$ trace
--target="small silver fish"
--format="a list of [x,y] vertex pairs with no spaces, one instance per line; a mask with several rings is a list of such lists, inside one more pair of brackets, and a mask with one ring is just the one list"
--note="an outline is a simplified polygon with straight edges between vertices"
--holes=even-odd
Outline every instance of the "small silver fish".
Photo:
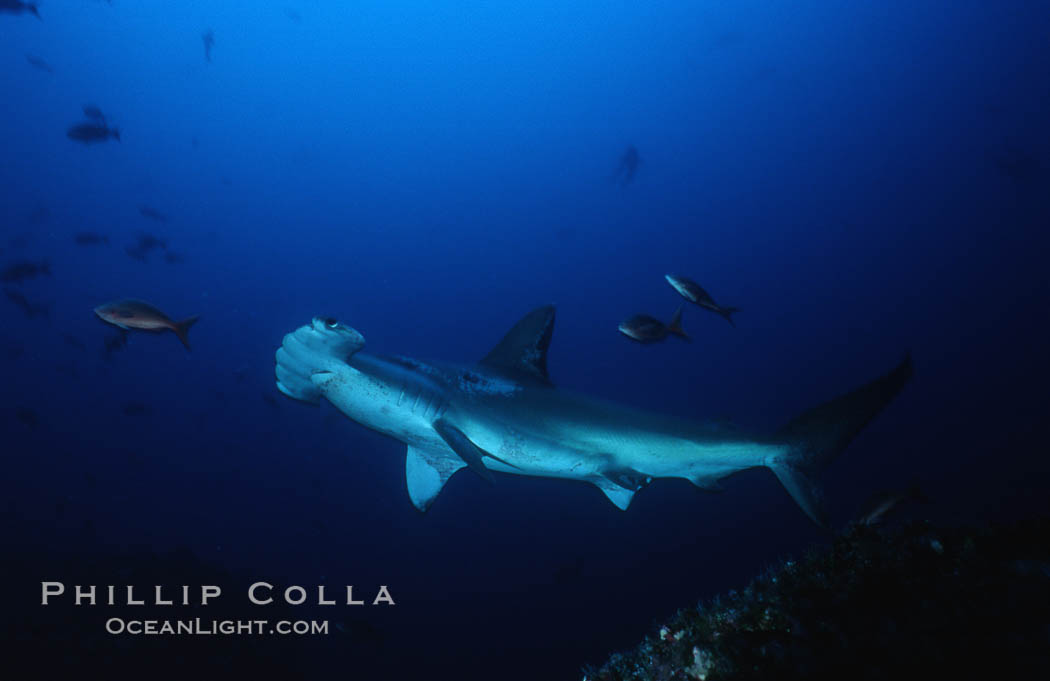
[[670,335],[675,335],[687,341],[691,340],[681,326],[681,318],[683,306],[680,305],[668,324],[648,315],[638,314],[626,320],[619,325],[619,331],[631,339],[640,343],[647,344],[662,341]]
[[95,314],[104,321],[125,330],[134,329],[155,332],[170,330],[174,333],[189,351],[188,329],[199,320],[199,316],[194,316],[178,322],[174,321],[157,308],[143,301],[129,299],[116,301],[99,306],[94,309]]
[[718,305],[708,293],[700,286],[687,278],[676,275],[669,274],[664,276],[671,286],[687,300],[701,307],[717,313],[724,317],[731,325],[735,326],[731,315],[740,309],[735,307],[725,307]]

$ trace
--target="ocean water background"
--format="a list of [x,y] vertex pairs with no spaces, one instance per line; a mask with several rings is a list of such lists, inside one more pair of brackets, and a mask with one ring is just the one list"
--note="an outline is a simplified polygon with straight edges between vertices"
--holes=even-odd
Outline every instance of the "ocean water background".
[[[399,605],[344,614],[365,629],[313,643],[309,669],[373,678],[576,678],[580,667],[636,642],[659,617],[734,587],[770,564],[825,540],[766,470],[740,474],[715,496],[680,480],[657,481],[620,513],[592,485],[501,475],[491,488],[469,473],[455,476],[425,516],[411,506],[404,488],[404,447],[348,421],[326,403],[316,409],[287,400],[273,386],[273,354],[283,336],[317,315],[333,315],[364,334],[370,351],[469,363],[484,355],[519,317],[540,303],[559,306],[549,369],[557,385],[658,411],[768,432],[804,409],[876,376],[912,352],[914,381],[829,470],[824,480],[835,526],[842,527],[871,492],[919,482],[931,501],[918,512],[940,523],[986,522],[1045,512],[1050,473],[1046,457],[1050,193],[1049,9],[1044,2],[884,2],[875,7],[815,2],[180,2],[53,2],[34,16],[0,14],[0,264],[47,260],[54,275],[6,285],[51,312],[33,320],[0,299],[0,419],[6,456],[2,523],[15,556],[41,572],[54,572],[55,556],[187,548],[202,561],[257,577],[305,585],[388,584]],[[720,302],[741,307],[736,326],[692,306],[683,321],[693,340],[640,347],[617,333],[617,322],[640,311],[668,319],[681,299],[662,279],[669,271],[695,278]],[[200,314],[187,353],[173,335],[133,334],[123,352],[104,355],[109,330],[91,312],[96,305],[121,297],[145,298],[176,318]],[[84,147],[64,135],[88,103],[99,106],[122,140]],[[168,264],[159,250],[140,262],[124,252],[145,231],[161,237],[185,261]],[[622,187],[609,177],[631,143],[643,158],[634,182]],[[72,235],[86,231],[108,235],[109,245],[77,246]],[[210,27],[216,39],[209,64],[200,35]],[[141,216],[143,204],[169,217],[163,224]],[[25,55],[42,57],[54,71],[32,68]]]

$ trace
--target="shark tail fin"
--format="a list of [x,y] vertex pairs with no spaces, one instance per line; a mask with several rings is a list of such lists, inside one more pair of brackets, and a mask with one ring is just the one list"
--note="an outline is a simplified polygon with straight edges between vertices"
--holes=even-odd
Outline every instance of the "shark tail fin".
[[856,435],[901,391],[913,374],[911,356],[906,356],[896,367],[887,373],[852,391],[806,411],[782,427],[775,439],[790,446],[788,453],[770,462],[769,466],[785,488],[806,514],[819,525],[826,528],[828,524],[816,475],[834,460]]
[[668,325],[668,331],[672,334],[680,337],[687,341],[691,341],[690,337],[684,330],[681,323],[681,319],[684,305],[679,305],[670,322]]
[[199,315],[196,315],[184,320],[174,323],[172,329],[176,335],[186,348],[187,350],[191,349],[188,337],[188,331],[199,319]]
[[735,327],[735,324],[732,318],[733,314],[740,311],[740,309],[736,307],[719,307],[719,314],[725,318],[731,325],[731,326]]

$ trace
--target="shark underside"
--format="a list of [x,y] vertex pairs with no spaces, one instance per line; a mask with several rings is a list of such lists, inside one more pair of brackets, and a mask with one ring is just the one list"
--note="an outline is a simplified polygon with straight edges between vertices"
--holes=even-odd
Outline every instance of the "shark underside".
[[467,466],[489,481],[493,472],[580,480],[597,485],[618,508],[626,510],[636,492],[656,478],[684,477],[703,489],[716,490],[721,479],[742,470],[763,466],[771,469],[806,514],[821,526],[827,524],[815,475],[844,449],[853,437],[898,394],[913,373],[910,357],[880,378],[805,412],[771,435],[755,436],[608,403],[555,388],[548,376],[546,359],[554,324],[554,306],[543,306],[523,317],[488,355],[474,366],[464,367],[423,362],[405,357],[383,357],[360,352],[365,343],[362,334],[330,318],[318,318],[286,336],[276,354],[277,387],[291,398],[316,403],[323,397],[351,419],[407,444],[406,476],[410,500],[419,510],[427,510],[452,474]]

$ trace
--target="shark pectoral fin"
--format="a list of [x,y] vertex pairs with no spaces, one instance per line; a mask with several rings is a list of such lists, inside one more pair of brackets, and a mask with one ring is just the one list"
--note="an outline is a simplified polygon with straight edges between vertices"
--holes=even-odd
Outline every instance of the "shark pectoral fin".
[[604,492],[608,499],[621,510],[626,511],[630,504],[636,491],[628,489],[604,480],[599,482],[594,483],[600,490]]
[[464,463],[491,485],[494,481],[491,474],[482,461],[482,457],[489,454],[476,445],[460,430],[442,418],[433,423],[434,429],[450,448],[461,458]]
[[454,473],[465,466],[463,462],[450,456],[432,453],[410,446],[407,450],[406,463],[406,478],[409,496],[414,506],[421,511],[426,511],[440,492],[447,481]]

